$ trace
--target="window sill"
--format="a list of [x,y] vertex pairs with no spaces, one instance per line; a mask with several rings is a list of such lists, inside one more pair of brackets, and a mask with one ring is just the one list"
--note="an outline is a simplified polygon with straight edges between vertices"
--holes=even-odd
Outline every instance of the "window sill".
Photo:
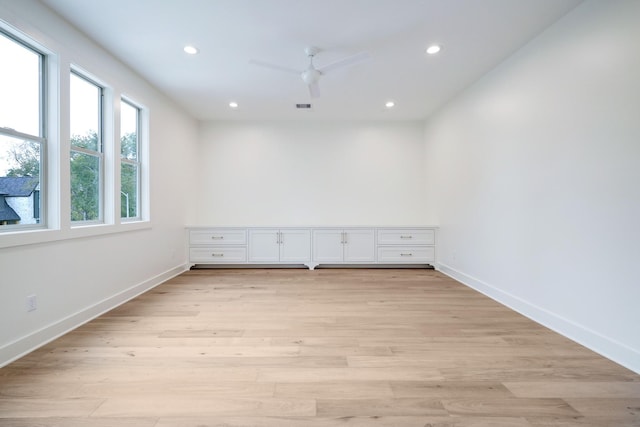
[[7,248],[19,246],[38,244],[72,239],[106,235],[149,229],[153,227],[150,221],[132,221],[118,224],[97,224],[78,226],[66,229],[40,229],[12,231],[0,233],[0,248]]

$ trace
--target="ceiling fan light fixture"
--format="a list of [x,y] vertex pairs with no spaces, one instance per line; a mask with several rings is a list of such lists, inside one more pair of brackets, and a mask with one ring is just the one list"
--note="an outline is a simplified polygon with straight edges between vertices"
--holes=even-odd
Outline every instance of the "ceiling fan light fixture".
[[426,49],[426,53],[430,55],[433,55],[437,53],[441,50],[441,47],[439,45],[435,44],[430,46]]
[[236,109],[240,106],[239,105],[237,102],[233,101],[230,101],[232,102],[229,102],[229,107],[232,109]]
[[311,85],[317,83],[321,75],[321,73],[317,70],[313,68],[310,68],[306,70],[301,74],[303,80],[307,85]]
[[389,109],[393,108],[395,106],[395,102],[390,100],[386,102],[385,105],[386,108]]

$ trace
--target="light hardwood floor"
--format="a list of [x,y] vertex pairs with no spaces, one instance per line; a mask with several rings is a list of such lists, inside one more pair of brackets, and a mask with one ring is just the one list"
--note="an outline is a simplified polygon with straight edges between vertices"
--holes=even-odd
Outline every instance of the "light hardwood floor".
[[147,427],[257,427],[334,426],[361,427],[598,426],[640,426],[640,376],[560,336],[435,271],[425,270],[194,270],[181,275],[0,370],[0,426]]

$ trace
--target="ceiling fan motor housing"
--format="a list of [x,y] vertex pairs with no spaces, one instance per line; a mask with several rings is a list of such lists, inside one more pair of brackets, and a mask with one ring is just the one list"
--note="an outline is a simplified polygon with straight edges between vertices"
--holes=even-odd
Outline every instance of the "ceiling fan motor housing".
[[313,57],[314,56],[320,52],[320,49],[317,47],[313,46],[309,46],[304,49],[305,54],[309,57]]

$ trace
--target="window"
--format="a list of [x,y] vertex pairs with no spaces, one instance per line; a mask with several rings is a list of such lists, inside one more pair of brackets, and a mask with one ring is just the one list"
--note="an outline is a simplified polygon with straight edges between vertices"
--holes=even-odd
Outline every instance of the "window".
[[44,68],[45,56],[40,52],[26,43],[0,31],[0,57],[3,61],[0,70],[0,230],[9,230],[22,227],[32,227],[40,222],[41,213],[43,209],[40,193],[41,188],[44,188],[43,157],[46,150],[46,139],[44,133],[45,104],[44,99]]
[[[107,84],[103,84],[101,78],[82,71],[81,65],[69,64],[68,59],[0,19],[0,248],[149,228],[149,114],[147,109]],[[117,130],[114,126],[120,118],[120,157],[118,151]],[[61,90],[60,81],[68,77],[69,89]],[[118,98],[121,109],[117,111]]]
[[70,122],[71,144],[70,162],[71,218],[72,222],[100,222],[103,218],[103,187],[104,163],[102,137],[102,107],[103,89],[92,81],[72,71],[70,81]]
[[140,150],[140,109],[127,101],[122,100],[121,105],[121,130],[120,134],[121,140],[121,219],[140,219],[139,203],[140,185],[140,160],[139,156]]

